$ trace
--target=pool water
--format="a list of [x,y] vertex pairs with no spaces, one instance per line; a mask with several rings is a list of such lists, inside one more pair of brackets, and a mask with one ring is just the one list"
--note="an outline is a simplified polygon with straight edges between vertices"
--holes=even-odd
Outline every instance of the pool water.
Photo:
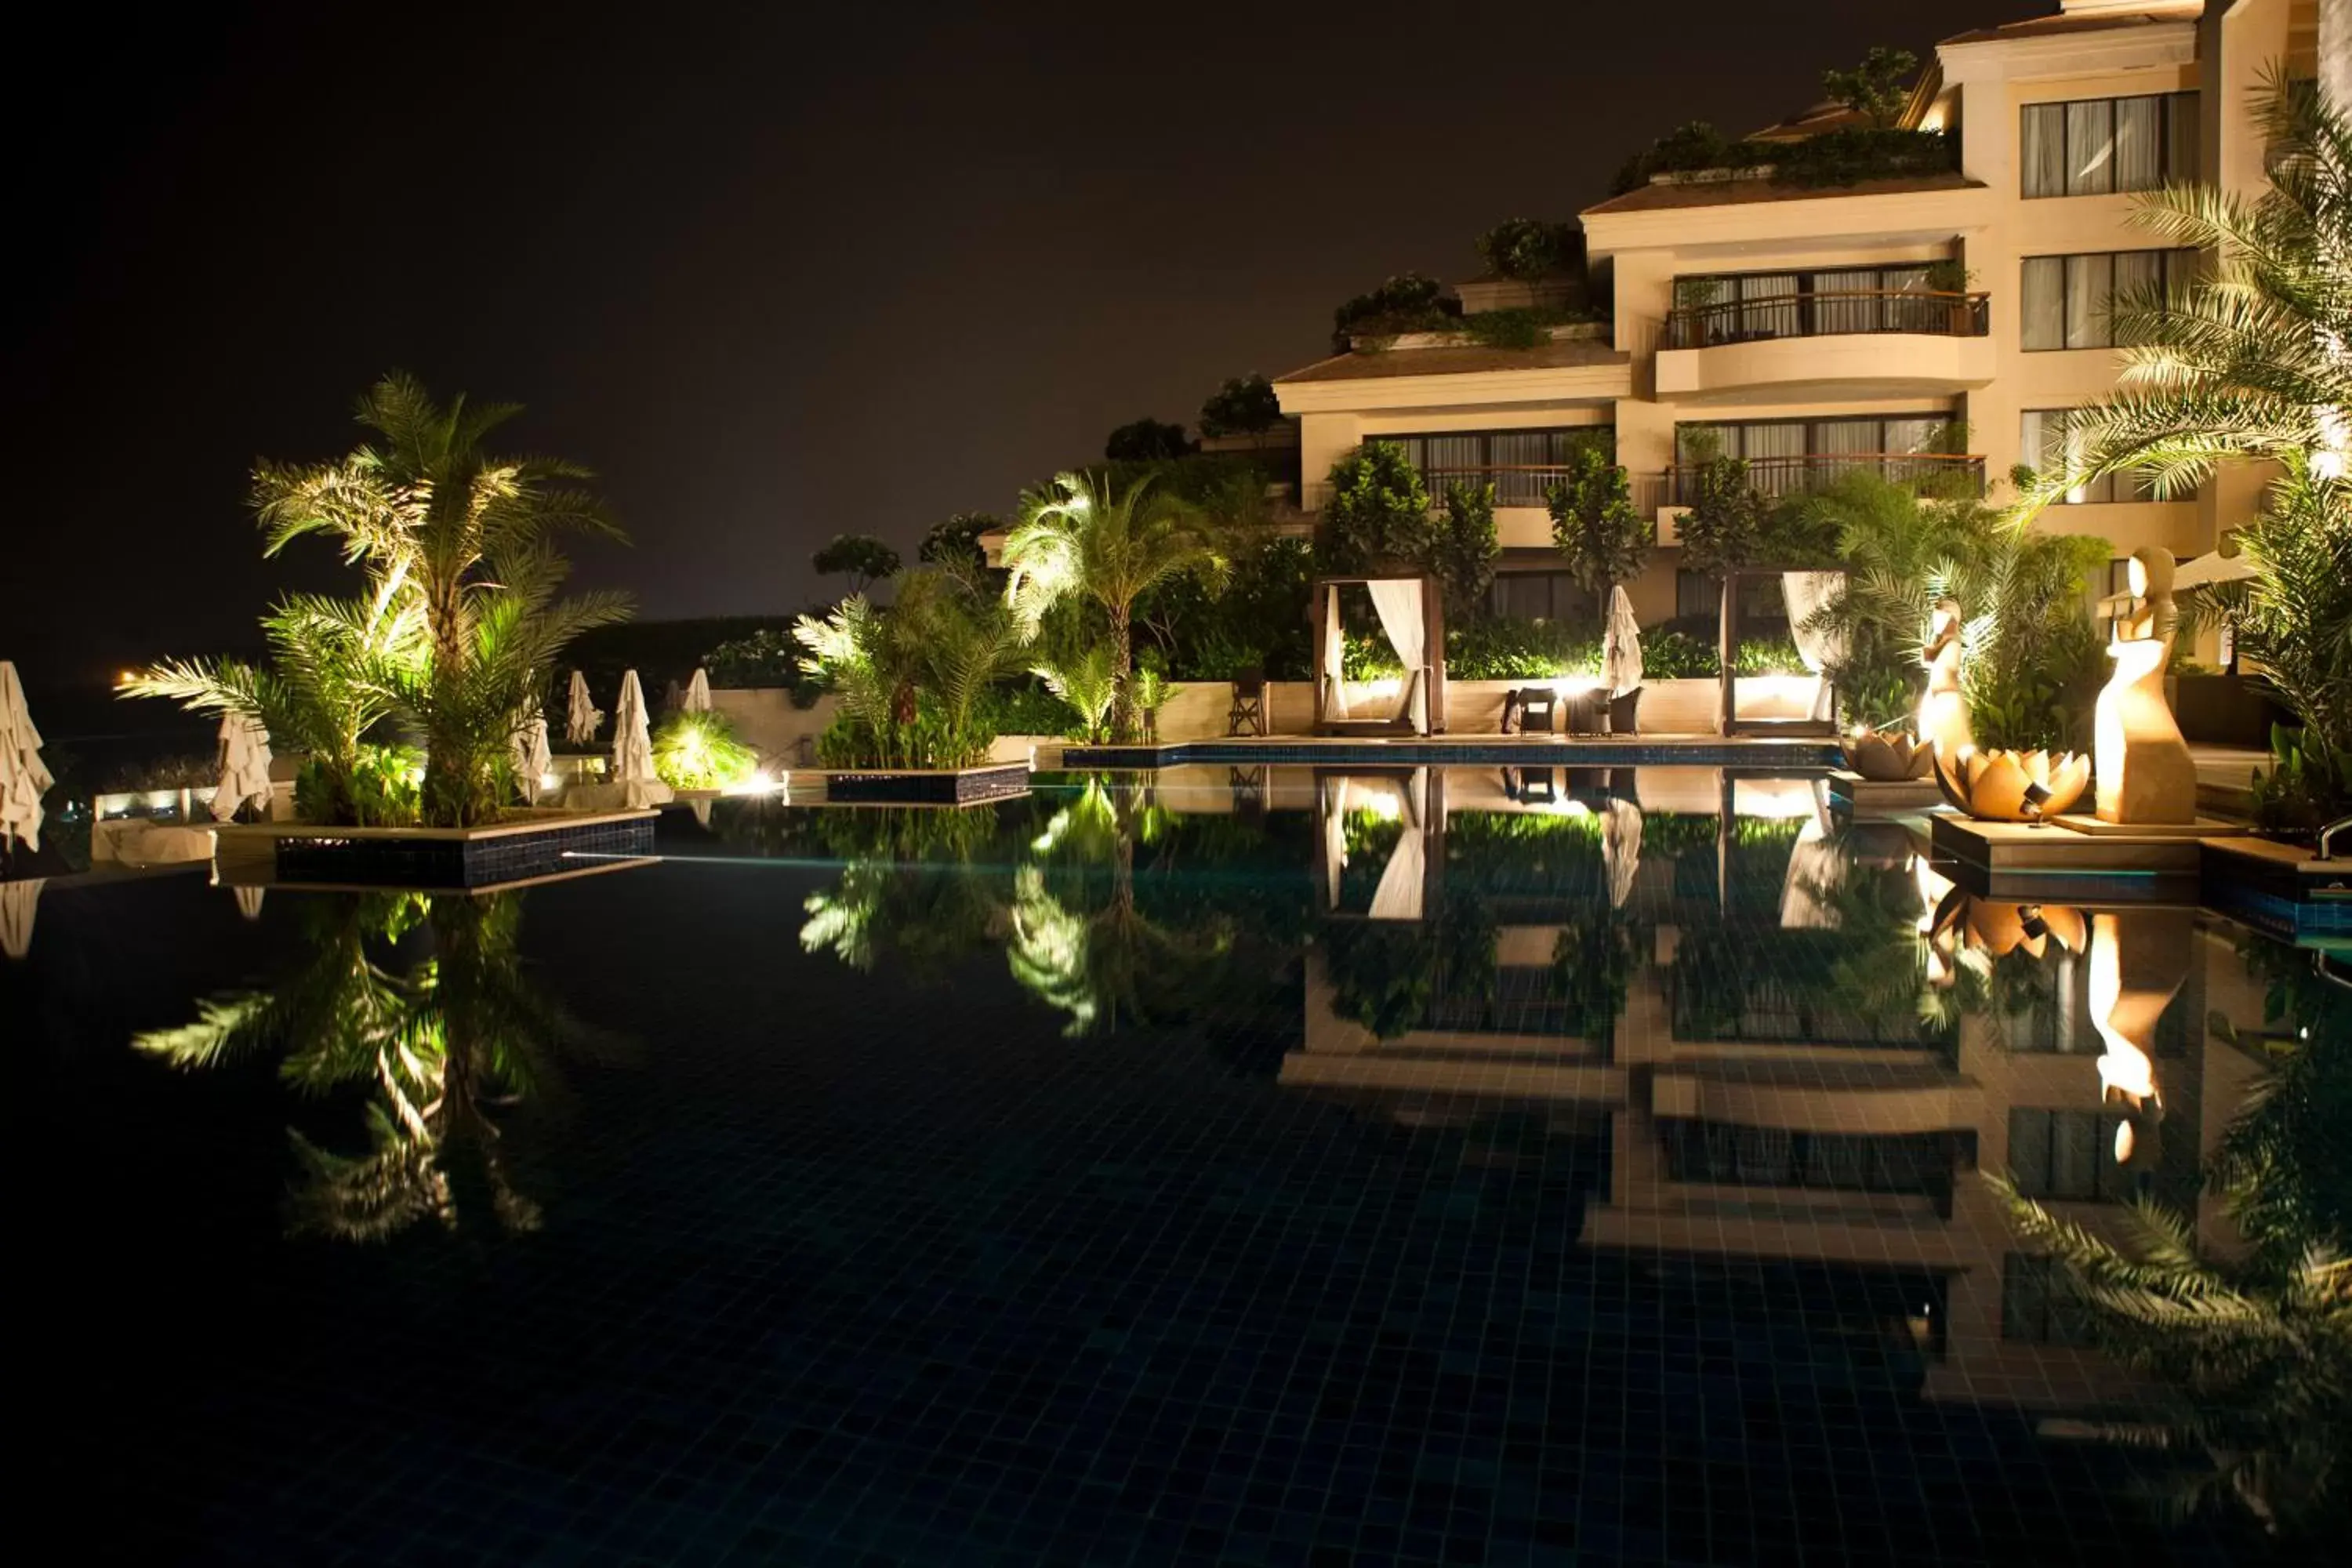
[[[2340,1334],[2276,1338],[2226,1376],[2176,1334],[2145,1356],[2017,1231],[1987,1172],[2103,1237],[2147,1202],[2214,1257],[2244,1258],[2248,1223],[2340,1242],[2352,1163],[2343,1069],[2352,1014],[2330,963],[2198,910],[2134,904],[1999,905],[1949,888],[1904,826],[1826,817],[1814,782],[1695,770],[1214,769],[1041,779],[1030,797],[963,811],[822,808],[742,800],[664,816],[657,864],[582,862],[578,877],[483,897],[218,888],[194,873],[48,885],[0,975],[9,1109],[26,1530],[75,1543],[61,1560],[248,1563],[1338,1563],[2262,1562],[2309,1560],[2344,1510],[2319,1463],[2345,1428]],[[2208,1168],[2259,1135],[2266,1204],[2247,1222]]]

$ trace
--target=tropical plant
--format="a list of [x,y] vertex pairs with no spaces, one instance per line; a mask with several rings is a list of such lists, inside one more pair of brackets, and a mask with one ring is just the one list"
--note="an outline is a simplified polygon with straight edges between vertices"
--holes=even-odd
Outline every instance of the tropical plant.
[[1191,453],[1193,448],[1182,425],[1164,423],[1147,416],[1115,428],[1106,439],[1105,458],[1112,462],[1158,462],[1180,458]]
[[844,575],[848,578],[850,595],[862,595],[872,584],[893,576],[901,569],[901,558],[898,550],[875,536],[861,534],[840,534],[811,555],[812,567],[821,575]]
[[2132,219],[2165,244],[2198,249],[2215,259],[2184,286],[2146,289],[2117,299],[2110,316],[2125,360],[2116,392],[2066,419],[2063,462],[2028,481],[2014,513],[2018,525],[2078,487],[2112,474],[2138,473],[2160,499],[2188,494],[2224,462],[2274,461],[2282,470],[2256,517],[2237,536],[2252,579],[2203,591],[2209,609],[2235,620],[2240,655],[2263,666],[2304,729],[2305,756],[2352,757],[2352,127],[2313,81],[2271,75],[2256,108],[2265,137],[2268,186],[2252,200],[2206,186],[2170,185],[2140,197]]
[[1108,717],[1115,695],[1116,680],[1108,647],[1096,644],[1061,658],[1034,667],[1034,672],[1076,720],[1075,738],[1099,743],[1108,736]]
[[377,383],[359,402],[358,419],[373,437],[343,458],[319,465],[257,464],[252,492],[269,555],[308,533],[332,535],[370,576],[372,605],[412,610],[422,619],[423,658],[394,662],[380,682],[423,741],[426,755],[423,811],[432,826],[464,826],[494,817],[507,794],[503,775],[513,735],[531,716],[561,647],[582,631],[625,618],[627,600],[611,593],[556,597],[566,569],[551,536],[567,529],[620,537],[599,502],[579,485],[588,470],[557,458],[494,456],[483,443],[520,410],[515,404],[470,404],[463,395],[440,407],[415,378],[395,372]]
[[239,715],[260,724],[279,750],[303,755],[311,787],[298,793],[298,807],[308,821],[341,826],[395,826],[415,816],[399,809],[383,810],[384,794],[361,778],[371,768],[369,737],[383,730],[395,710],[394,673],[423,658],[423,619],[419,606],[386,585],[366,601],[298,595],[282,602],[261,620],[268,657],[259,664],[234,659],[165,659],[132,674],[117,688],[123,696],[173,700],[191,711]]
[[841,700],[836,718],[818,742],[822,759],[835,767],[907,766],[957,769],[983,762],[996,737],[992,687],[1024,666],[1030,632],[1010,607],[960,574],[940,568],[921,568],[904,578],[893,608],[880,612],[861,595],[850,595],[824,617],[802,616],[794,632]]
[[749,779],[758,766],[758,753],[741,742],[737,727],[726,715],[711,710],[696,711],[681,710],[667,715],[655,729],[651,738],[654,769],[661,781],[676,790],[729,789]]
[[1376,289],[1348,300],[1334,311],[1334,350],[1348,353],[1354,335],[1390,336],[1413,331],[1444,330],[1458,319],[1445,308],[1441,283],[1420,273],[1409,272],[1389,278]]
[[1092,603],[1107,621],[1113,683],[1111,731],[1115,740],[1132,740],[1137,732],[1132,688],[1132,621],[1137,600],[1160,584],[1195,571],[1221,583],[1229,559],[1203,510],[1164,489],[1149,475],[1119,487],[1106,477],[1065,472],[1045,487],[1024,496],[1020,519],[1008,536],[1002,557],[1011,574],[1005,596],[1020,626],[1033,634],[1046,612],[1066,598]]
[[1442,509],[1434,522],[1433,546],[1423,564],[1442,584],[1449,620],[1467,621],[1482,612],[1494,578],[1500,550],[1495,517],[1496,489],[1492,484],[1471,485],[1457,481],[1446,485]]
[[1550,487],[1548,498],[1555,543],[1576,584],[1606,603],[1612,586],[1640,576],[1655,536],[1654,522],[1633,505],[1626,471],[1597,445],[1581,444],[1571,452],[1567,476]]
[[1565,271],[1580,263],[1583,255],[1583,234],[1578,225],[1517,217],[1503,221],[1479,237],[1475,247],[1489,272],[1496,277],[1517,279],[1538,279]]
[[1864,117],[1874,127],[1884,130],[1894,126],[1909,97],[1905,84],[1917,66],[1916,57],[1909,50],[1878,46],[1870,48],[1860,64],[1853,69],[1825,69],[1822,77],[1825,97]]
[[1284,418],[1277,396],[1265,376],[1254,373],[1245,377],[1229,379],[1202,405],[1198,423],[1202,437],[1223,437],[1257,434],[1279,426]]
[[1253,668],[1276,679],[1303,679],[1309,668],[1311,633],[1307,613],[1316,568],[1311,544],[1305,540],[1264,530],[1231,530],[1231,566],[1220,583],[1196,572],[1163,584],[1138,601],[1136,620],[1168,654],[1171,673],[1186,679],[1229,679]]
[[1422,475],[1401,443],[1371,439],[1344,455],[1328,470],[1328,492],[1318,518],[1315,552],[1318,569],[1332,574],[1360,574],[1386,564],[1423,564],[1433,555],[1435,542],[1429,495]]

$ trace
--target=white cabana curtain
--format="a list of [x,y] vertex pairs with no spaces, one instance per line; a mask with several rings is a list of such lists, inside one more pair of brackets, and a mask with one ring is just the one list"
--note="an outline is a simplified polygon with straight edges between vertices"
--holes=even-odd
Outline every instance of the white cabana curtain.
[[1399,656],[1411,693],[1412,721],[1416,732],[1428,734],[1428,657],[1423,583],[1417,579],[1385,579],[1370,581],[1367,585],[1384,634]]
[[1622,584],[1612,587],[1605,629],[1601,677],[1612,697],[1621,697],[1643,685],[1643,670],[1639,626],[1627,590]]
[[1326,588],[1324,643],[1321,660],[1321,667],[1326,693],[1325,718],[1343,721],[1349,716],[1345,687],[1344,656],[1345,641],[1340,615],[1340,591],[1337,584]]
[[682,701],[683,710],[689,712],[709,712],[712,707],[710,684],[706,669],[698,667],[694,672],[686,689]]
[[248,802],[266,817],[269,810],[274,789],[268,773],[272,760],[268,733],[257,720],[241,714],[225,715],[219,732],[218,763],[221,774],[210,809],[216,821],[228,822]]
[[23,960],[28,953],[43,879],[26,879],[0,884],[0,953],[11,960]]
[[1792,848],[1784,877],[1780,921],[1782,929],[1837,929],[1841,923],[1839,913],[1831,901],[1843,885],[1852,864],[1849,856],[1832,839],[1827,793],[1815,791],[1812,815],[1807,817]]
[[12,661],[0,660],[0,851],[11,849],[19,838],[32,851],[39,848],[39,831],[44,819],[43,796],[55,781],[41,760],[42,737],[33,725],[18,673]]
[[1389,803],[1384,813],[1402,823],[1399,838],[1376,885],[1369,912],[1373,919],[1417,921],[1423,918],[1426,871],[1427,770],[1416,770],[1408,781],[1343,776],[1325,781],[1323,792],[1327,907],[1337,911],[1340,905],[1343,874],[1348,864],[1346,822],[1356,809],[1381,809],[1375,802]]
[[234,901],[241,918],[248,921],[258,921],[263,915],[266,889],[258,886],[236,886],[232,889]]
[[1810,618],[1836,599],[1843,584],[1843,574],[1832,571],[1783,572],[1782,587],[1793,640],[1808,670],[1820,679],[1811,716],[1819,721],[1834,718],[1832,689],[1824,673],[1828,665],[1843,658],[1845,650],[1843,636],[1832,628],[1806,626]]

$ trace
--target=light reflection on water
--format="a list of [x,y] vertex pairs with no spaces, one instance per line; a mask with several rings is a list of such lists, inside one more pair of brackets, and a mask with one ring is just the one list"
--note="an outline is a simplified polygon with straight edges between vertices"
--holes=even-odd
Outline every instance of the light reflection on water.
[[[531,935],[532,909],[625,932],[643,893],[676,925],[750,918],[794,986],[833,998],[829,1043],[862,1008],[889,1037],[983,1017],[1028,1061],[1099,1065],[1205,1042],[1229,1096],[1454,1152],[1454,1170],[1535,1171],[1574,1190],[1562,1244],[1591,1268],[1729,1283],[1768,1334],[1831,1335],[1922,1408],[2013,1412],[2041,1441],[2114,1460],[2110,1513],[2172,1517],[2126,1498],[2125,1480],[2216,1529],[2303,1542],[2342,1514],[2347,1280],[2334,1261],[2350,1204],[2352,1000],[2314,956],[2191,908],[1990,901],[1950,885],[1906,825],[1840,821],[1813,779],[1736,777],[1716,769],[1327,771],[1277,767],[1046,779],[1029,799],[970,810],[814,809],[739,800],[664,823],[666,865],[556,890],[470,896],[268,891],[267,973],[203,975],[173,1018],[132,1031],[130,1050],[200,1079],[273,1063],[283,1101],[281,1233],[302,1247],[459,1239],[479,1258],[605,1221],[609,1196],[566,1205],[568,1126],[542,1105],[630,1095],[695,1045],[683,1021],[740,1012],[736,975],[712,967],[588,984]],[[1446,1353],[1510,1390],[1535,1373],[1511,1358],[1481,1364],[1478,1305],[1445,1281],[1470,1326]],[[1374,1168],[1364,1201],[1419,1202],[1428,1169],[1399,1154]],[[1189,1136],[1196,1162],[1227,1157],[1205,1120]],[[1571,1434],[1591,1416],[1563,1403],[1545,1427]],[[1080,1226],[1092,1201],[1083,1186],[1061,1196]],[[1180,1110],[1201,1067],[1167,1085]],[[227,917],[266,912],[242,889]],[[1469,1264],[1491,1289],[1501,1256]],[[666,1196],[632,1223],[662,1225]]]

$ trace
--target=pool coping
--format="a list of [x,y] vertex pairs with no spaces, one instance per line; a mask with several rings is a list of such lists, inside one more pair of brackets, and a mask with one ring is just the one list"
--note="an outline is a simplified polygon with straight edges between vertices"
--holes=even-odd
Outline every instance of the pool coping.
[[1478,765],[1634,765],[1752,766],[1778,764],[1811,769],[1840,766],[1843,750],[1835,739],[1763,737],[1696,737],[1674,739],[1519,737],[1496,736],[1399,740],[1298,737],[1215,739],[1143,744],[1069,745],[1061,756],[1063,768],[1156,768],[1202,763],[1338,764],[1354,763]]

